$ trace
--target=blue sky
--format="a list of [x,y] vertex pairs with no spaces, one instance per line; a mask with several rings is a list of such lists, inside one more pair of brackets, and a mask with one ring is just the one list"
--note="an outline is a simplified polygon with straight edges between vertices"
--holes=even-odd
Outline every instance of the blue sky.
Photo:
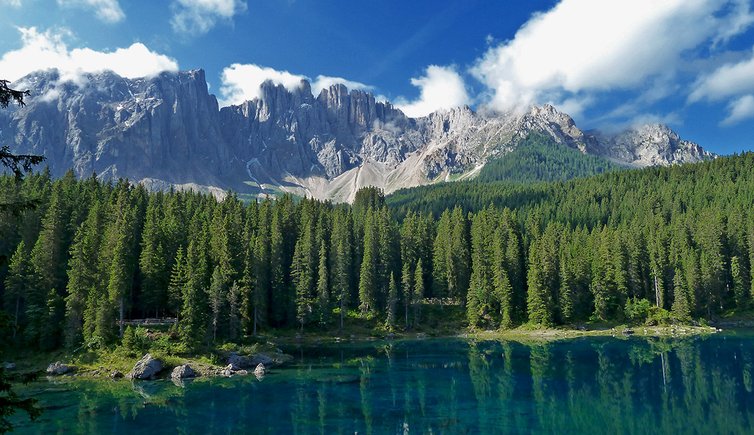
[[150,75],[162,70],[204,68],[212,90],[225,105],[256,97],[259,83],[267,78],[293,88],[303,76],[312,80],[315,89],[336,82],[366,88],[414,116],[465,103],[479,110],[518,111],[532,104],[552,103],[573,116],[581,128],[617,129],[641,122],[666,122],[683,137],[721,154],[754,149],[754,17],[751,0],[531,0],[527,1],[479,0],[343,1],[329,0],[0,0],[0,76],[16,80],[32,70],[54,66],[69,73],[62,76],[75,80],[81,72],[110,68],[127,77]]

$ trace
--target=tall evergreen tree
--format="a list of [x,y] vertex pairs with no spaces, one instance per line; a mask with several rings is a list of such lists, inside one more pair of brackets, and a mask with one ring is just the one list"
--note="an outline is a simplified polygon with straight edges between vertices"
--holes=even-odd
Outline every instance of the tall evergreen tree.
[[390,284],[388,294],[388,298],[386,320],[386,327],[388,330],[392,330],[396,327],[396,323],[398,296],[398,286],[395,278],[395,274],[391,272],[390,280]]
[[23,240],[18,245],[10,261],[9,272],[5,282],[4,306],[6,311],[12,316],[13,322],[13,327],[12,338],[15,338],[22,319],[23,314],[22,310],[26,294],[28,290],[32,269],[29,257],[29,253]]
[[414,291],[412,297],[413,319],[413,324],[416,328],[420,322],[421,306],[425,293],[424,274],[422,264],[422,260],[418,259],[414,277]]
[[366,214],[364,224],[363,255],[360,272],[359,289],[359,310],[365,315],[376,312],[377,308],[378,274],[379,255],[378,250],[379,236],[377,232],[377,225],[374,211],[370,208]]
[[325,240],[322,240],[320,244],[318,269],[317,292],[317,310],[319,314],[319,321],[320,325],[325,325],[329,323],[331,311],[330,302],[330,291],[328,261],[327,250]]
[[[89,322],[87,328],[91,331],[93,327],[91,313],[86,319],[84,314],[87,309],[91,312],[95,307],[89,306],[92,301],[91,296],[99,294],[98,288],[104,286],[100,277],[98,257],[101,247],[103,224],[103,214],[99,203],[95,202],[89,210],[86,220],[78,229],[74,242],[71,248],[71,257],[68,268],[68,278],[66,302],[66,317],[65,340],[67,346],[72,347],[82,342],[85,322]],[[87,338],[91,338],[89,333]]]

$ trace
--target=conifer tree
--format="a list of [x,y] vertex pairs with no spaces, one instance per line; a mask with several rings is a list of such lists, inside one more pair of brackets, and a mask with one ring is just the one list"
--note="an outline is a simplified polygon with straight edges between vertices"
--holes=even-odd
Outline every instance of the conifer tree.
[[742,309],[748,307],[750,300],[749,290],[745,284],[746,277],[745,274],[746,272],[744,268],[741,264],[741,259],[737,256],[733,256],[730,261],[730,268],[732,283],[732,288],[736,304],[737,307]]
[[374,213],[372,209],[368,209],[366,215],[364,223],[363,255],[359,278],[359,309],[364,316],[375,312],[377,308],[377,302],[376,295],[378,283],[378,264],[379,260],[378,245],[378,237]]
[[414,286],[414,276],[411,271],[411,265],[404,262],[402,272],[402,296],[404,308],[404,316],[405,326],[408,330],[410,326],[409,319],[409,309],[413,300]]
[[398,298],[398,286],[395,278],[395,274],[391,272],[390,279],[390,284],[388,294],[387,312],[386,319],[386,328],[389,330],[393,330],[396,325],[397,308]]
[[442,214],[437,224],[437,233],[433,244],[432,271],[432,292],[435,297],[448,297],[448,273],[451,245],[451,216],[450,211],[446,209]]
[[422,264],[422,260],[418,259],[414,277],[414,289],[412,297],[413,318],[413,326],[417,327],[420,320],[421,308],[421,304],[425,294],[424,275]]
[[325,325],[329,323],[331,310],[330,305],[330,292],[328,262],[327,250],[325,240],[322,240],[320,244],[318,269],[317,292],[317,304],[319,316],[319,322],[321,325]]
[[331,243],[334,255],[332,257],[332,292],[337,301],[339,309],[339,328],[343,329],[344,317],[349,303],[352,283],[353,239],[352,231],[353,231],[351,215],[347,212],[340,212],[336,211],[333,227]]
[[221,269],[220,265],[214,267],[211,281],[209,289],[209,302],[212,316],[211,320],[213,341],[217,341],[218,330],[221,328],[222,316],[224,312],[224,306],[228,298],[225,283],[226,279]]
[[[68,268],[68,278],[66,302],[66,318],[65,341],[67,346],[72,347],[80,343],[84,338],[83,334],[85,319],[84,313],[90,301],[90,295],[99,293],[96,289],[103,285],[100,279],[98,258],[102,236],[103,216],[99,203],[95,202],[89,210],[87,218],[78,230],[71,248],[71,257]],[[88,309],[93,310],[94,306]],[[91,329],[92,325],[87,326]]]
[[680,269],[676,267],[673,280],[674,284],[674,300],[672,306],[672,311],[675,318],[683,322],[687,322],[691,320],[691,312],[689,304],[687,289],[683,281],[683,277]]
[[273,211],[270,226],[269,266],[270,270],[270,293],[269,306],[271,313],[271,319],[275,326],[284,326],[288,319],[290,309],[293,305],[289,290],[286,286],[285,271],[285,246],[283,233],[285,224],[284,220],[282,204],[276,204]]
[[186,261],[183,248],[179,247],[173,264],[168,287],[168,308],[176,317],[180,317],[180,312],[183,306],[183,294],[184,288],[188,280],[188,273]]
[[206,280],[206,251],[201,241],[192,240],[189,244],[186,255],[186,261],[188,274],[186,283],[183,289],[183,303],[179,325],[180,339],[190,349],[195,349],[204,342],[207,331],[209,307],[207,301]]
[[242,298],[242,290],[237,281],[234,281],[231,286],[228,292],[228,338],[235,340],[239,338],[241,327],[242,314],[241,313],[242,306],[241,302]]
[[42,342],[49,343],[48,337],[44,336],[49,327],[53,328],[59,326],[50,317],[48,305],[51,288],[61,293],[65,282],[65,267],[67,263],[67,258],[63,241],[66,222],[65,217],[66,212],[60,183],[56,183],[44,218],[42,222],[42,229],[31,252],[31,263],[33,274],[32,285],[27,296],[26,315],[28,322],[25,333],[29,342],[42,346]]
[[32,269],[29,257],[29,253],[23,240],[17,245],[15,252],[11,257],[8,274],[5,283],[4,305],[6,312],[10,313],[13,319],[13,327],[12,338],[15,338],[20,324],[25,296],[28,290]]
[[140,245],[141,251],[139,258],[139,268],[141,276],[141,293],[144,306],[158,318],[160,311],[164,309],[167,304],[167,295],[170,273],[164,247],[162,229],[160,223],[163,219],[159,212],[158,195],[152,195],[149,200],[146,212],[145,222]]

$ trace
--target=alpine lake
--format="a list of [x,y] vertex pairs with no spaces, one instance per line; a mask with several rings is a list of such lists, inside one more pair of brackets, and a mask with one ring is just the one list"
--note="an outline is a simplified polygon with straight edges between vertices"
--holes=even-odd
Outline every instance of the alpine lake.
[[131,382],[66,377],[41,380],[17,389],[22,395],[35,397],[45,412],[33,423],[24,416],[15,417],[16,433],[142,433],[396,434],[493,433],[624,434],[659,433],[754,433],[754,332],[733,331],[710,335],[683,338],[595,337],[529,344],[510,341],[481,341],[459,338],[360,341],[283,346],[295,359],[258,380],[254,375],[199,379],[176,385],[169,380]]

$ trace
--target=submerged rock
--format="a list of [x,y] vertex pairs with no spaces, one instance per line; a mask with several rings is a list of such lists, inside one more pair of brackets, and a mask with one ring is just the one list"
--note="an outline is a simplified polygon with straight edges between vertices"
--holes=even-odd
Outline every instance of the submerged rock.
[[142,380],[149,379],[153,379],[163,368],[163,362],[155,358],[150,354],[148,353],[141,358],[135,365],[129,376],[132,379],[138,379]]
[[3,362],[2,365],[5,370],[13,370],[16,368],[16,364],[12,362]]
[[176,366],[171,373],[171,379],[182,379],[193,378],[197,376],[197,373],[187,364]]
[[51,364],[47,367],[46,371],[48,375],[61,375],[66,374],[72,371],[73,369],[72,367],[61,363],[62,362],[58,361]]

